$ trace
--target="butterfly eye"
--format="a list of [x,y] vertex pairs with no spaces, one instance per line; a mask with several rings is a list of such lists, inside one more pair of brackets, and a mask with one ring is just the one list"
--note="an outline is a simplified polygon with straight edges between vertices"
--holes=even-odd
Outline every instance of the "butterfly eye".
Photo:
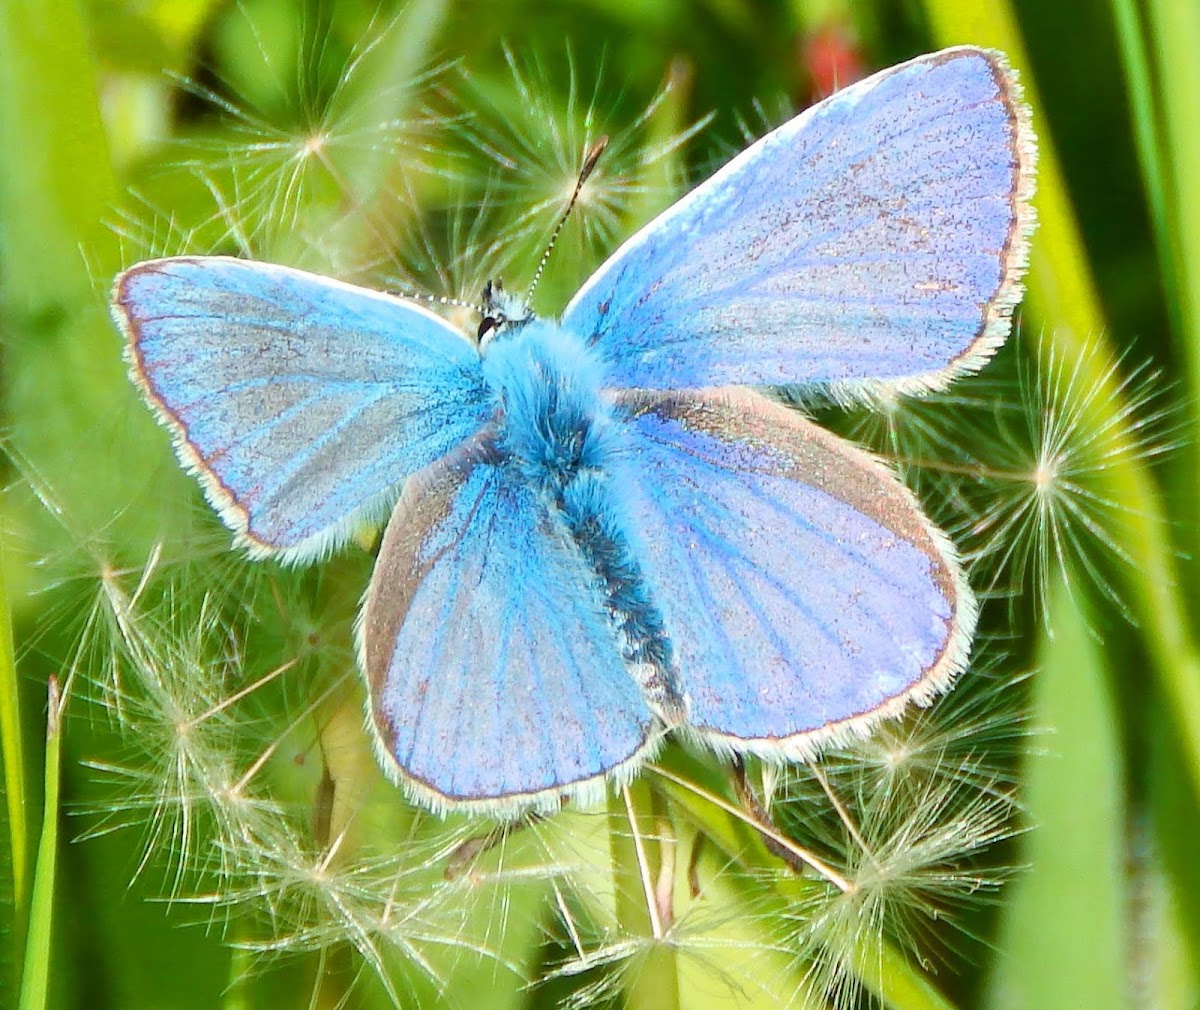
[[[483,318],[479,325],[477,333],[477,340],[482,341],[490,331],[499,327],[500,321],[495,317],[488,315]],[[487,293],[487,289],[485,289],[485,300]]]
[[504,289],[503,282],[498,279],[486,281],[483,289],[482,298],[482,303],[485,309],[490,309],[499,301],[503,299],[504,295]]

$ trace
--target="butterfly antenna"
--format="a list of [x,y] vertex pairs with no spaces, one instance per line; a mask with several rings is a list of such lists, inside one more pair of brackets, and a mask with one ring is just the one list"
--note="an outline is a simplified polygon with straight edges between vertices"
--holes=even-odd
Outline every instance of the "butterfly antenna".
[[445,307],[453,307],[469,309],[482,315],[485,310],[480,304],[445,296],[436,296],[422,292],[399,290],[387,292],[394,296],[416,301],[439,305]]
[[608,135],[601,135],[589,148],[568,205],[558,221],[525,296],[525,304],[528,306],[562,230],[580,195],[583,187],[609,142]]

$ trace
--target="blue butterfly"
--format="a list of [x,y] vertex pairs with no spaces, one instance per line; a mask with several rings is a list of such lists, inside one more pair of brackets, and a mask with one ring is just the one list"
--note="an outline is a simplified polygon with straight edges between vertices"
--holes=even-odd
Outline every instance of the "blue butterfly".
[[181,257],[141,262],[116,279],[113,316],[126,335],[133,376],[217,511],[251,555],[300,562],[323,557],[362,526],[390,516],[359,620],[359,653],[369,692],[369,724],[384,768],[417,800],[438,811],[465,810],[509,816],[603,793],[607,781],[628,782],[671,730],[720,752],[801,760],[947,688],[968,657],[977,609],[952,547],[886,465],[751,387],[805,383],[845,401],[937,389],[982,365],[1009,334],[1033,227],[1034,140],[1015,77],[1000,53],[964,46],[920,57],[842,90],[760,140],[622,245],[591,277],[556,322],[535,317],[522,301],[490,288],[478,343],[413,302],[280,266],[220,257]]

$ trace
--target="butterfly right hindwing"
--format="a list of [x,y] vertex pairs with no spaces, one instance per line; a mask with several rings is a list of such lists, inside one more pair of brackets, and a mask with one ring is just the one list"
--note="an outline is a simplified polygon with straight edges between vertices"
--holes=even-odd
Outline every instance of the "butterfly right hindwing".
[[643,549],[646,575],[662,613],[689,704],[689,726],[710,745],[771,756],[810,758],[821,743],[944,690],[966,661],[976,604],[945,538],[925,519],[911,493],[878,461],[791,410],[747,389],[672,394],[624,393],[618,400],[627,412],[629,453],[639,472],[628,506],[631,529]]

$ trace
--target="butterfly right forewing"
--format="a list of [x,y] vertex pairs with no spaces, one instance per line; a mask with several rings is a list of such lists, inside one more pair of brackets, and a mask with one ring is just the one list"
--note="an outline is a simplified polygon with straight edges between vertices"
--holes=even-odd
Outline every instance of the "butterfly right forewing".
[[598,269],[566,308],[562,323],[601,351],[612,387],[669,390],[730,385],[819,384],[844,394],[940,388],[956,374],[975,369],[1005,340],[1021,289],[1033,221],[1034,139],[1014,74],[998,52],[962,47],[922,56],[841,90],[760,140],[628,240]]

